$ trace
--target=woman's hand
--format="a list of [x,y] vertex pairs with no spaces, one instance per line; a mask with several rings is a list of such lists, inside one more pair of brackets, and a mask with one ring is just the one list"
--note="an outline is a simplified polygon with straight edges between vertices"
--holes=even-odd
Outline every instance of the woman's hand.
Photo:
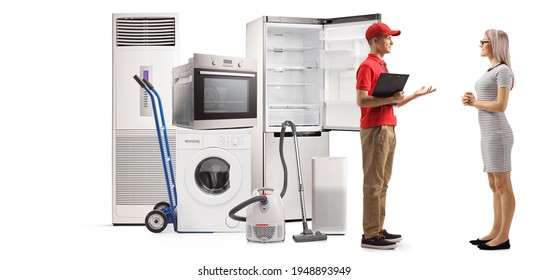
[[475,96],[472,92],[468,91],[462,97],[462,102],[464,106],[474,106],[477,100]]

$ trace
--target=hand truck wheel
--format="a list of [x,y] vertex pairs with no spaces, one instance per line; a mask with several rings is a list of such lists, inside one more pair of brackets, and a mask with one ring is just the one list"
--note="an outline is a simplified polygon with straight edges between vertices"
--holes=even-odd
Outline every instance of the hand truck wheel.
[[159,233],[163,231],[167,226],[168,223],[168,219],[166,214],[160,210],[152,210],[146,215],[145,220],[145,224],[148,230],[154,233]]

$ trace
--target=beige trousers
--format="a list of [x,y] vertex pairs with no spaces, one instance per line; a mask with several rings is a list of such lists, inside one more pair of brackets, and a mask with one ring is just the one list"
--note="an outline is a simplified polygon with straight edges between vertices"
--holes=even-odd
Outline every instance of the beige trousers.
[[363,181],[363,229],[365,238],[371,238],[380,232],[383,228],[385,216],[386,195],[389,181],[391,177],[395,147],[396,147],[396,136],[394,126],[384,126],[386,125],[365,129],[361,129],[360,133],[362,149],[363,167],[364,180]]

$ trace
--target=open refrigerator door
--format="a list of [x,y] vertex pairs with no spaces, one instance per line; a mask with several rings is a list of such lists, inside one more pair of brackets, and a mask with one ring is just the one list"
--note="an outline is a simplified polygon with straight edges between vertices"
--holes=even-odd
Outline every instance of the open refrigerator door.
[[367,56],[370,49],[365,37],[365,31],[372,24],[380,20],[374,16],[373,18],[365,21],[337,23],[337,20],[333,20],[334,23],[325,24],[320,34],[320,38],[323,42],[324,48],[320,51],[319,58],[319,66],[324,72],[324,90],[323,129],[330,130],[359,130],[360,111],[356,104],[356,73],[358,68]]

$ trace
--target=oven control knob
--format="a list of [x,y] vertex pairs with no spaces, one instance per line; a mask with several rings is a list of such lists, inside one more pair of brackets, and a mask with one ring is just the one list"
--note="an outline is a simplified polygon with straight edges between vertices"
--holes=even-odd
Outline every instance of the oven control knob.
[[213,61],[211,62],[214,67],[216,65],[216,61],[215,60],[211,60]]
[[242,62],[239,62],[238,65],[239,68],[243,67],[242,66]]

